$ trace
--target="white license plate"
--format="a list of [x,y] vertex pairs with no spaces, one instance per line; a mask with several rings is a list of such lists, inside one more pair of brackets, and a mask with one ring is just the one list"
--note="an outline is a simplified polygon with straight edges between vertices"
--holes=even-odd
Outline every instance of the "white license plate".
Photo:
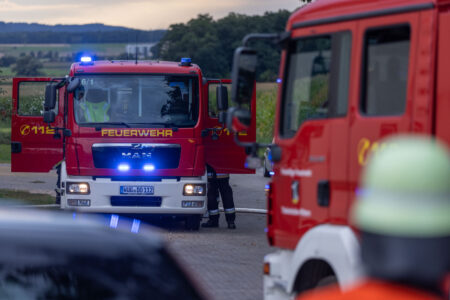
[[154,193],[154,186],[120,186],[120,194],[124,194],[143,195],[153,195]]

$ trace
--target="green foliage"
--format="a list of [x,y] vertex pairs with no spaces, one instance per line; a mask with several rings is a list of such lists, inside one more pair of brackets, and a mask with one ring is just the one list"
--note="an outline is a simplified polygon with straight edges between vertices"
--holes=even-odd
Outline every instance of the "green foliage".
[[42,73],[40,69],[44,67],[43,66],[39,59],[37,59],[31,56],[21,56],[17,61],[12,70],[16,73],[17,76],[37,76],[42,75]]
[[5,97],[0,94],[0,115],[1,123],[9,122],[11,117],[11,109],[12,111],[11,103],[11,99],[7,97]]
[[0,58],[0,67],[8,67],[15,63],[16,63],[17,59],[15,56],[10,55],[6,55]]
[[53,196],[46,194],[38,194],[30,193],[26,191],[20,191],[5,189],[0,189],[0,199],[15,199],[19,200],[17,204],[31,204],[35,205],[44,204],[51,204],[55,203],[55,199]]
[[257,90],[257,98],[256,123],[257,127],[256,138],[257,142],[262,143],[271,143],[273,138],[273,133],[275,113],[276,106],[277,90],[275,86],[274,88],[267,90]]
[[10,143],[11,131],[9,127],[0,127],[0,144],[9,145]]
[[11,158],[10,159],[11,154],[11,150],[10,145],[6,144],[0,144],[0,163],[9,163]]
[[[241,41],[245,35],[254,32],[283,32],[290,12],[286,10],[281,10],[277,12],[268,12],[261,16],[249,16],[233,13],[216,21],[209,15],[198,15],[197,19],[192,19],[185,24],[177,24],[171,25],[165,36],[161,40],[152,50],[159,59],[179,61],[182,57],[191,57],[193,62],[199,65],[207,77],[229,77],[231,72],[234,50],[241,45]],[[260,80],[274,81],[277,75],[281,50],[267,41],[251,44],[259,53],[258,75]]]

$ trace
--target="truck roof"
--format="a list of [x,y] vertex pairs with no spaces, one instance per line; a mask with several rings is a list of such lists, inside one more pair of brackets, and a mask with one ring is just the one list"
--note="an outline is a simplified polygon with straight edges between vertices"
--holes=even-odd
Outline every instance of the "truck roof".
[[167,73],[172,74],[196,74],[200,73],[200,69],[197,65],[193,64],[189,66],[181,66],[179,62],[157,61],[142,61],[138,60],[137,63],[133,60],[112,60],[110,61],[95,61],[88,63],[73,63],[70,70],[70,76],[83,74],[102,73],[156,73],[163,74]]
[[372,1],[350,0],[316,0],[316,1],[302,7],[292,14],[289,20],[287,29],[304,27],[309,26],[336,22],[363,18],[372,15],[387,13],[391,11],[395,11],[404,9],[404,12],[411,11],[411,9],[430,8],[445,5],[450,5],[450,0],[382,0]]

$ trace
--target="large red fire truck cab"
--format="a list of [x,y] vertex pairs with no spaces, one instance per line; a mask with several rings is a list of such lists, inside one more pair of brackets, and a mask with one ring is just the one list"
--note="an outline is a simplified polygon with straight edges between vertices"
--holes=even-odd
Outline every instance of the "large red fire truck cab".
[[[264,299],[286,299],[305,290],[313,288],[325,281],[337,281],[343,286],[352,282],[362,274],[358,257],[359,242],[355,233],[349,224],[349,209],[357,191],[361,169],[367,162],[368,155],[389,146],[379,141],[388,135],[408,133],[432,136],[450,146],[450,40],[447,35],[450,30],[450,0],[391,0],[369,1],[343,0],[318,0],[299,9],[290,17],[284,34],[274,35],[252,34],[245,40],[247,45],[252,38],[277,38],[283,48],[279,82],[279,88],[272,153],[275,174],[272,178],[268,195],[267,235],[269,244],[279,249],[265,257]],[[256,52],[247,46],[236,50],[233,74],[233,99],[245,104],[251,99],[256,61]],[[250,123],[248,117],[230,118],[229,126],[237,128]],[[249,115],[242,106],[236,110],[243,116]]]
[[[60,195],[61,208],[90,212],[167,214],[187,216],[187,226],[197,229],[202,215],[206,209],[206,164],[223,173],[249,173],[244,167],[245,152],[234,144],[232,134],[220,124],[216,107],[227,109],[226,85],[230,85],[230,80],[207,79],[203,77],[200,68],[186,59],[180,63],[152,61],[83,61],[72,65],[69,75],[64,78],[13,78],[12,144],[11,167],[12,172],[47,172],[57,165],[61,175],[57,191]],[[216,85],[220,101],[216,102],[209,98],[211,85]],[[255,132],[254,128],[240,134],[245,139],[254,140]]]

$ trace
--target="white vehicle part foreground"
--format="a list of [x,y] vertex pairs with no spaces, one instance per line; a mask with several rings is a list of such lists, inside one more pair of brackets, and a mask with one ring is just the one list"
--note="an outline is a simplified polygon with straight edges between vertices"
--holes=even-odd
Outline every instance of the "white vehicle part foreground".
[[286,250],[279,250],[274,253],[266,255],[264,259],[264,263],[270,263],[270,275],[264,275],[264,300],[287,299],[291,299],[295,298],[294,291],[294,286],[300,270],[308,261],[315,260],[320,260],[325,262],[331,267],[335,274],[339,284],[343,289],[353,283],[362,275],[362,271],[359,256],[359,252],[360,248],[359,243],[353,231],[347,226],[325,225],[320,225],[308,231],[298,243],[294,251]]
[[[65,191],[61,196],[61,208],[88,212],[111,213],[141,213],[145,214],[149,213],[156,214],[196,214],[203,215],[206,210],[206,191],[204,196],[183,196],[183,188],[185,184],[206,184],[207,180],[206,176],[198,177],[181,177],[179,181],[176,179],[163,179],[160,181],[153,181],[149,182],[143,181],[113,181],[109,178],[96,178],[95,180],[89,176],[67,176],[65,161],[61,166],[61,183],[74,182],[79,182],[88,183],[90,188],[90,194],[86,195],[74,194],[67,194]],[[111,196],[127,196],[125,195],[120,195],[120,186],[154,186],[154,197],[162,197],[161,206],[154,207],[152,206],[111,206]],[[68,206],[68,199],[90,199],[90,206]],[[203,207],[182,207],[182,201],[203,201]]]

